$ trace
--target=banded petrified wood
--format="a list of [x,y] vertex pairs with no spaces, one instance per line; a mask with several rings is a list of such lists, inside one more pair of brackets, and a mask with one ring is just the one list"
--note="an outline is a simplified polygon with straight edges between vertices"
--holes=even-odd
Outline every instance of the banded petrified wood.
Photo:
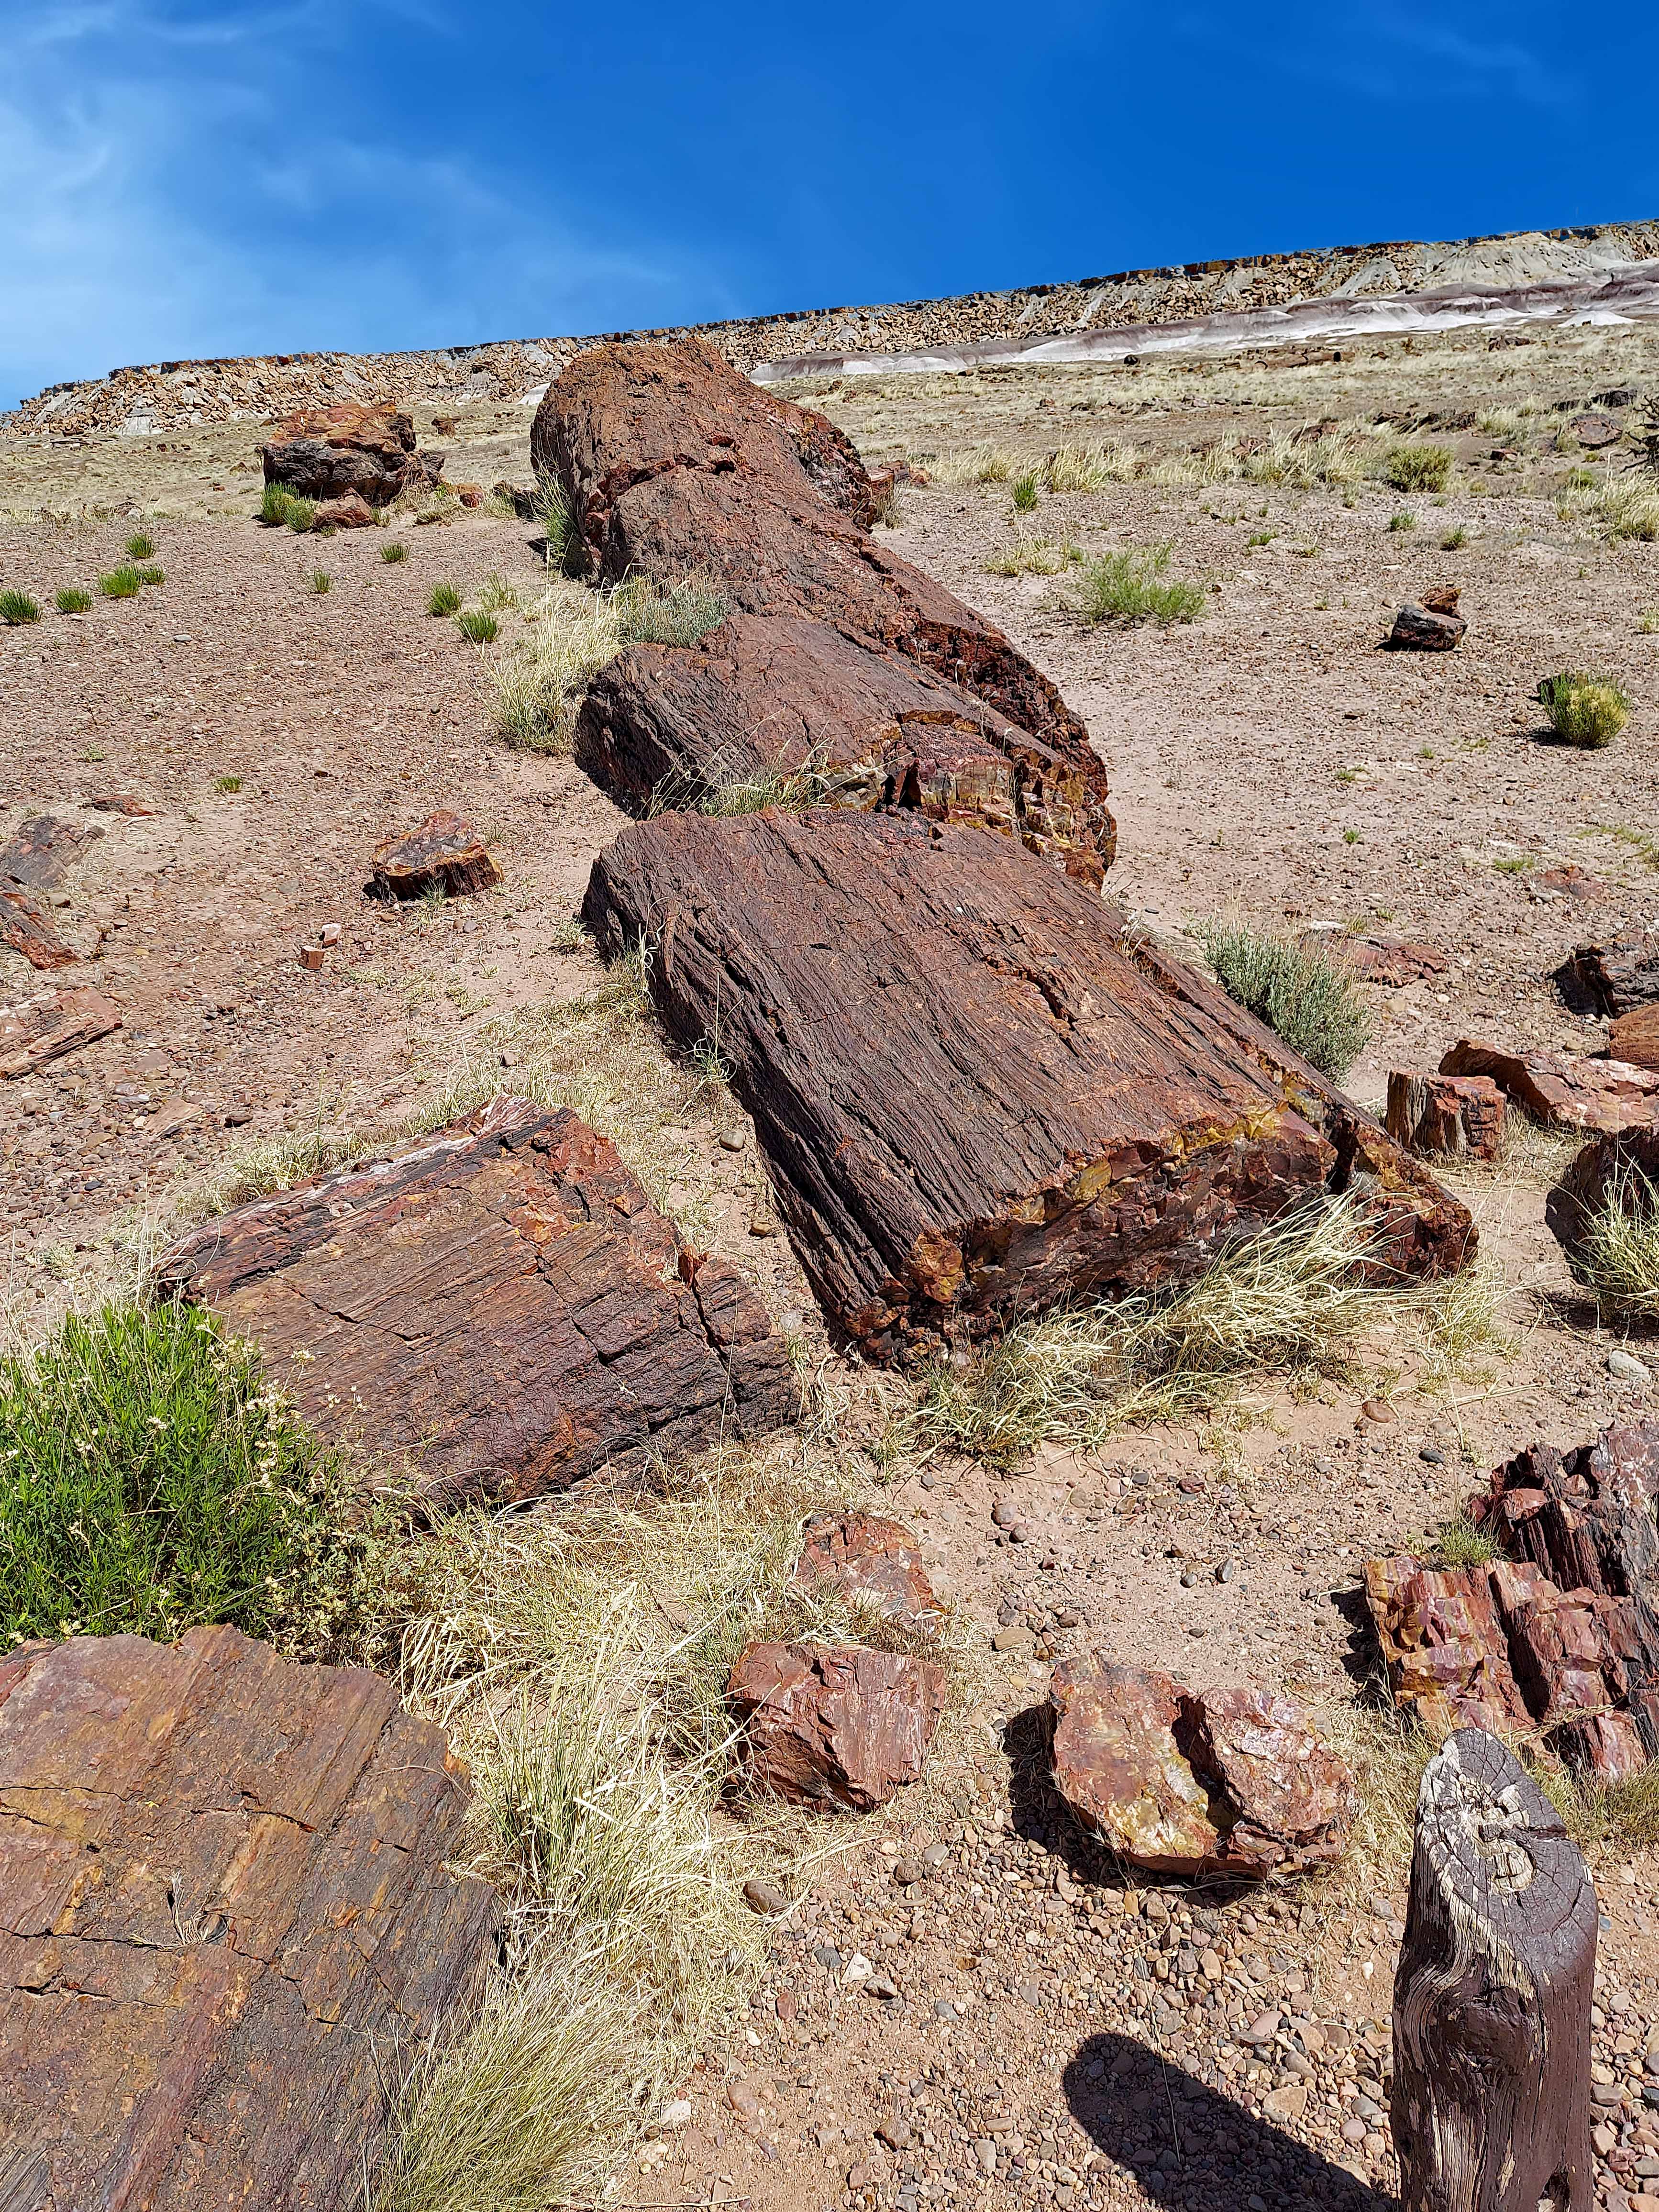
[[768,1156],[780,1212],[825,1309],[875,1357],[985,1333],[1015,1316],[1087,1291],[1121,1292],[1200,1270],[1223,1241],[1335,1188],[1367,1189],[1393,1266],[1412,1275],[1457,1267],[1474,1247],[1470,1217],[1384,1135],[1248,1016],[1192,976],[1130,957],[1117,916],[1092,893],[986,829],[812,808],[802,815],[666,816],[628,828],[595,863],[583,912],[602,947],[648,940],[653,996],[665,1027],[687,1049],[716,1038]]
[[604,1464],[704,1449],[728,1434],[759,1434],[788,1418],[794,1397],[787,1352],[758,1299],[729,1263],[686,1249],[610,1144],[571,1112],[506,1097],[462,1118],[400,1154],[305,1183],[204,1224],[164,1255],[156,1276],[161,1291],[207,1304],[234,1331],[254,1339],[301,1413],[328,1438],[349,1438],[442,1504],[469,1498],[517,1499],[563,1488]]
[[1489,1734],[1468,1729],[1452,1735],[1426,1766],[1420,1788],[1407,1924],[1395,1985],[1392,2129],[1401,2168],[1401,2212],[1589,2212],[1595,2198],[1590,2137],[1590,2017],[1598,1919],[1596,1897],[1578,1850],[1564,1831],[1559,1816],[1510,1753]]
[[374,2169],[403,2053],[464,2020],[492,1953],[496,1905],[487,1884],[450,1873],[471,1791],[437,1729],[402,1711],[389,1685],[368,1671],[295,1665],[228,1627],[194,1629],[169,1648],[131,1635],[23,1646],[0,1660],[0,2120],[18,2204],[76,2212],[325,2212],[357,2203]]

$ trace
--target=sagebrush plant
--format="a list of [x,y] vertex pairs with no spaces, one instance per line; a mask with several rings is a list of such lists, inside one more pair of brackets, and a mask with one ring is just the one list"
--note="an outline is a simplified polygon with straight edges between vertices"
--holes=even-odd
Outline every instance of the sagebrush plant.
[[1659,1320],[1659,1187],[1639,1170],[1626,1164],[1610,1177],[1601,1201],[1582,1224],[1571,1255],[1572,1271],[1607,1313],[1644,1321]]
[[1610,744],[1621,732],[1629,720],[1630,699],[1620,685],[1608,675],[1580,670],[1562,672],[1542,678],[1534,696],[1544,709],[1550,728],[1561,741],[1584,749],[1599,749]]
[[124,564],[99,578],[100,588],[104,596],[112,599],[125,599],[137,596],[143,588],[143,577],[136,567]]
[[372,1541],[367,1526],[350,1533],[340,1468],[266,1383],[252,1350],[222,1337],[202,1312],[173,1305],[112,1306],[68,1317],[44,1346],[0,1363],[0,1640],[130,1631],[168,1641],[191,1626],[219,1621],[307,1651],[333,1645],[364,1609]]
[[1242,924],[1212,922],[1200,933],[1205,952],[1227,994],[1274,1030],[1290,1048],[1334,1079],[1341,1080],[1370,1035],[1370,1018],[1348,975],[1322,951]]
[[89,610],[93,603],[91,594],[82,587],[62,587],[55,594],[55,604],[58,611],[66,614],[84,613]]
[[1455,458],[1449,449],[1437,444],[1407,441],[1393,445],[1384,457],[1379,471],[1384,482],[1398,491],[1437,493],[1444,490]]
[[125,543],[125,550],[128,556],[136,561],[143,562],[152,559],[155,550],[153,539],[143,531],[131,535]]
[[462,594],[453,582],[442,581],[432,587],[427,600],[426,611],[430,617],[446,617],[457,614],[462,607]]
[[9,626],[23,625],[40,620],[40,607],[29,593],[18,587],[0,588],[0,622]]
[[1193,621],[1204,609],[1206,597],[1203,586],[1188,580],[1165,575],[1173,548],[1168,542],[1148,548],[1128,548],[1083,560],[1079,566],[1074,605],[1087,621],[1132,623],[1151,620],[1163,626]]

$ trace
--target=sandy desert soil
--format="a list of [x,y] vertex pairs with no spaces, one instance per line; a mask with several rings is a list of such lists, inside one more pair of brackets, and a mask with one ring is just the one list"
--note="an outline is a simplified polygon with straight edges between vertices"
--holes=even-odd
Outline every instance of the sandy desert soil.
[[[1125,1434],[1099,1459],[1049,1451],[1013,1474],[946,1460],[906,1470],[891,1509],[914,1523],[974,1645],[975,1706],[922,1800],[827,1841],[748,2021],[687,2086],[690,2115],[620,2178],[611,2204],[738,2202],[778,2212],[858,2204],[1376,2207],[1391,2202],[1386,2024],[1405,1868],[1363,1895],[1343,1875],[1269,1898],[1130,1883],[1079,1849],[1045,1797],[1030,1754],[1048,1656],[1091,1647],[1207,1682],[1249,1675],[1302,1689],[1340,1729],[1368,1668],[1355,1592],[1362,1559],[1436,1528],[1496,1459],[1540,1436],[1571,1444],[1648,1396],[1607,1372],[1609,1339],[1574,1298],[1541,1210],[1562,1147],[1518,1131],[1504,1164],[1455,1176],[1505,1286],[1504,1346],[1450,1381],[1378,1340],[1369,1374],[1298,1404],[1266,1389],[1252,1419]],[[1604,390],[1659,391],[1659,338],[1574,331],[1492,350],[1483,337],[1387,347],[1320,367],[1263,362],[884,380],[811,393],[875,460],[907,456],[936,479],[906,489],[893,544],[1006,626],[1082,710],[1111,769],[1122,855],[1108,888],[1150,928],[1172,937],[1218,912],[1275,926],[1360,925],[1440,946],[1445,977],[1368,996],[1376,1032],[1349,1086],[1376,1107],[1390,1066],[1429,1066],[1460,1035],[1598,1048],[1605,1030],[1565,1011],[1548,977],[1571,945],[1659,920],[1659,544],[1611,538],[1569,481],[1617,468],[1555,445],[1559,427]],[[592,997],[605,979],[569,927],[592,859],[621,819],[567,760],[512,749],[494,732],[489,663],[514,636],[481,652],[422,610],[434,582],[541,588],[527,527],[487,514],[316,541],[256,525],[248,428],[168,440],[0,443],[0,576],[48,608],[40,623],[0,632],[0,832],[44,810],[100,830],[59,891],[58,925],[125,1013],[119,1033],[0,1094],[9,1317],[27,1342],[74,1296],[117,1283],[252,1144],[420,1117],[458,1070],[511,1085],[512,1027]],[[1049,498],[1018,527],[1092,550],[1170,542],[1170,569],[1207,586],[1206,611],[1191,626],[1089,629],[1066,607],[1066,579],[986,574],[1017,529],[1006,483],[951,486],[939,459],[986,441],[1037,460],[1060,443],[1133,440],[1181,466],[1215,442],[1387,414],[1452,446],[1459,462],[1446,493],[1145,480]],[[751,1274],[776,1313],[817,1332],[792,1256],[770,1226],[751,1137],[733,1102],[674,1066],[641,1030],[628,1127],[650,1186]],[[1596,2027],[1606,2204],[1659,2194],[1659,2113],[1640,2101],[1642,2051],[1659,2010],[1659,1860],[1600,1856],[1604,1963]],[[495,893],[392,913],[362,896],[371,847],[441,803],[471,813],[504,866]],[[1546,744],[1528,696],[1543,673],[1577,663],[1614,669],[1636,702],[1629,731],[1601,754]],[[1397,602],[1440,580],[1460,584],[1470,634],[1455,655],[1388,655],[1377,646]],[[524,409],[463,408],[452,477],[527,475]],[[142,517],[166,583],[71,617],[50,611],[54,590],[106,571]],[[1,952],[0,997],[21,999],[46,981]],[[297,954],[331,921],[342,939],[314,974]],[[1005,1495],[1024,1516],[1018,1542],[990,1519]],[[1571,893],[1539,880],[1570,863],[1589,879]],[[1528,410],[1494,433],[1468,418],[1495,408]]]

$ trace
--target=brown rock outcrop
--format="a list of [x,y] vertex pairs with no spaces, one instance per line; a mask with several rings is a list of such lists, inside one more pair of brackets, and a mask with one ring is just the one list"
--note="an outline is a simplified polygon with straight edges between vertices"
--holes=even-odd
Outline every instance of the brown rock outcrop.
[[404,490],[436,485],[445,458],[436,452],[418,453],[411,417],[391,405],[347,402],[299,410],[275,426],[270,438],[259,448],[264,479],[307,498],[327,501],[356,493],[372,507],[384,507]]
[[1659,1073],[1620,1062],[1538,1048],[1511,1052],[1464,1038],[1449,1048],[1440,1063],[1441,1074],[1491,1077],[1509,1098],[1547,1127],[1567,1131],[1620,1130],[1659,1117]]
[[1420,1156],[1495,1159],[1502,1149],[1505,1115],[1504,1096],[1496,1083],[1484,1076],[1455,1077],[1395,1071],[1389,1073],[1384,1127],[1407,1150]]
[[886,1802],[898,1787],[918,1779],[945,1704],[944,1674],[933,1662],[915,1656],[811,1643],[762,1643],[750,1646],[733,1666],[728,1693],[744,1728],[739,1758],[750,1784],[757,1791],[816,1809],[872,1810]]
[[984,828],[813,809],[802,815],[666,816],[626,829],[594,865],[583,915],[605,950],[643,936],[656,945],[650,986],[664,1026],[688,1050],[714,1033],[769,1159],[777,1203],[815,1290],[836,1322],[875,1358],[989,1332],[1015,1316],[1085,1291],[1118,1293],[1198,1271],[1224,1240],[1364,1175],[1389,1267],[1413,1276],[1456,1268],[1474,1249],[1470,1218],[1374,1124],[1214,988],[1126,939],[1121,919],[1091,892]]
[[1148,1872],[1192,1876],[1214,1872],[1261,1876],[1298,1870],[1339,1856],[1358,1804],[1351,1772],[1313,1729],[1304,1710],[1286,1696],[1250,1686],[1194,1694],[1164,1674],[1092,1661],[1062,1662],[1051,1681],[1052,1767],[1055,1785],[1070,1808],[1118,1856]]
[[841,1595],[872,1605],[889,1619],[917,1628],[939,1621],[944,1613],[924,1571],[920,1550],[912,1532],[893,1521],[854,1510],[841,1515],[823,1516],[807,1522],[801,1553],[793,1579],[807,1591],[827,1589]]
[[462,2020],[483,1979],[497,1912],[487,1884],[451,1873],[470,1792],[437,1728],[404,1714],[388,1684],[365,1670],[295,1666],[229,1628],[197,1628],[167,1648],[131,1635],[22,1646],[0,1661],[0,1957],[9,2002],[0,2006],[0,2089],[18,2204],[73,2207],[75,2212],[193,2212],[210,2205],[296,2212],[354,2201],[375,2163],[397,2076],[385,2053],[413,2050]]
[[0,1007],[0,1079],[18,1078],[88,1044],[121,1026],[123,1016],[112,1002],[92,988],[47,991],[27,1000]]
[[450,810],[440,808],[404,835],[386,839],[376,846],[371,856],[370,896],[403,902],[440,890],[451,897],[492,888],[501,881],[501,872],[472,824]]
[[787,1352],[752,1291],[728,1263],[685,1249],[611,1146],[570,1112],[503,1097],[394,1157],[319,1178],[211,1221],[173,1245],[157,1267],[159,1290],[209,1305],[233,1330],[258,1342],[301,1414],[328,1438],[350,1437],[435,1501],[522,1498],[562,1489],[605,1463],[698,1451],[726,1436],[761,1434],[789,1418],[795,1398]]

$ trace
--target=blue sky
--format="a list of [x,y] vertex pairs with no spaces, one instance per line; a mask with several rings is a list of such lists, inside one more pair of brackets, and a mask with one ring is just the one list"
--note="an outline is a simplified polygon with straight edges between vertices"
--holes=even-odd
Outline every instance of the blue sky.
[[1561,5],[1282,0],[1277,6],[842,0],[794,10],[775,0],[444,4],[444,0],[0,0],[0,406],[52,381],[166,357],[339,347],[368,349],[696,320],[775,308],[907,298],[1299,246],[1457,234],[1659,214],[1659,144],[1650,77],[1625,36]]

